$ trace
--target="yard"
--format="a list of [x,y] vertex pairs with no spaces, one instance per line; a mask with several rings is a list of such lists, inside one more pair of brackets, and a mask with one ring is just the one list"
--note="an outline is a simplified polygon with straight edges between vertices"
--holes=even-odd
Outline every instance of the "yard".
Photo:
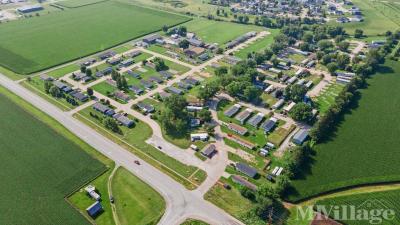
[[311,169],[304,171],[304,176],[300,177],[292,182],[295,189],[287,198],[291,201],[297,201],[326,192],[357,185],[385,182],[400,181],[400,167],[397,161],[400,157],[400,153],[397,148],[400,144],[398,136],[400,132],[400,119],[398,115],[400,91],[398,87],[400,83],[400,78],[398,75],[400,68],[399,63],[388,60],[385,65],[380,71],[367,81],[369,85],[368,88],[361,91],[361,98],[357,104],[358,107],[354,109],[349,113],[345,115],[337,130],[329,141],[315,146],[316,153],[311,162]]
[[165,210],[165,202],[161,195],[145,183],[125,169],[123,168],[119,168],[114,176],[112,180],[112,190],[118,217],[118,219],[122,225],[127,225],[132,224],[139,225],[156,224],[161,218]]
[[[190,19],[183,16],[127,4],[115,1],[110,1],[102,3],[51,13],[47,15],[14,21],[0,25],[0,64],[5,67],[9,68],[16,72],[23,74],[28,74],[48,68],[85,56],[98,52],[150,33],[160,30],[163,25],[167,25],[172,26],[186,21]],[[109,17],[110,13],[114,16]]]
[[[2,200],[0,204],[0,211],[4,212],[0,218],[0,224],[90,224],[83,216],[66,202],[64,198],[98,175],[102,174],[106,169],[104,164],[93,158],[93,156],[100,158],[104,162],[108,161],[93,149],[69,132],[63,127],[43,113],[0,87],[0,114],[2,118],[0,133],[0,162],[1,180],[0,191],[2,195]],[[85,153],[84,150],[91,154]]]
[[327,86],[316,99],[316,103],[318,107],[320,114],[324,114],[335,101],[335,100],[338,95],[343,89],[344,86],[340,84],[336,84],[334,83]]

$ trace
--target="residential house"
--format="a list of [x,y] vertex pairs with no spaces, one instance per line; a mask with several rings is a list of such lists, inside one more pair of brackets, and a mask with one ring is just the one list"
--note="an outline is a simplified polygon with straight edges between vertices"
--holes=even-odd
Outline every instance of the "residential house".
[[242,105],[236,104],[227,109],[224,113],[225,116],[231,117],[233,116],[240,110],[241,106]]
[[209,158],[212,158],[216,153],[217,152],[216,147],[214,144],[211,144],[207,146],[201,151],[201,154]]
[[191,135],[191,140],[192,142],[200,140],[201,141],[207,141],[209,139],[209,135],[206,133],[199,133],[195,134],[191,134],[190,137]]
[[98,214],[102,212],[103,210],[102,206],[99,201],[96,201],[96,202],[89,206],[86,210],[89,216],[93,218],[95,218]]
[[227,126],[228,129],[233,131],[238,134],[243,135],[244,135],[248,132],[247,128],[243,127],[233,123],[229,123]]
[[297,145],[301,145],[307,140],[309,135],[308,134],[308,130],[304,129],[300,129],[293,137],[292,142]]
[[132,98],[129,95],[121,91],[117,91],[115,92],[114,93],[114,97],[119,100],[126,102],[127,102]]
[[247,123],[253,126],[254,127],[258,127],[258,126],[263,119],[265,115],[262,113],[257,113],[257,114],[250,118]]
[[109,116],[113,116],[115,113],[115,111],[109,107],[98,102],[96,103],[91,107],[95,110],[105,115]]
[[237,163],[236,164],[236,170],[237,170],[242,173],[252,178],[254,178],[258,173],[256,169],[244,163],[239,163],[241,162]]
[[278,119],[273,117],[271,117],[271,118],[265,121],[261,126],[261,127],[264,131],[266,133],[271,132],[276,125],[278,121]]
[[134,121],[130,119],[122,114],[118,113],[118,114],[113,115],[114,120],[115,119],[124,126],[125,126],[129,128],[133,126],[134,125]]
[[243,125],[248,118],[249,118],[253,111],[252,109],[248,108],[247,109],[239,113],[235,118]]

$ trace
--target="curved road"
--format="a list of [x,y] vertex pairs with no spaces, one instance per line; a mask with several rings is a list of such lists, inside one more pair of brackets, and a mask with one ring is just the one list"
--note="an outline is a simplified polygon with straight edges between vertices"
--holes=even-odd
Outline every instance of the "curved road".
[[[177,224],[187,218],[192,217],[201,219],[211,224],[222,225],[234,225],[242,223],[212,204],[204,200],[200,191],[189,191],[171,178],[137,157],[117,144],[104,137],[91,128],[74,118],[67,112],[63,112],[55,106],[1,74],[0,75],[0,84],[12,92],[47,114],[56,120],[77,136],[101,153],[108,157],[131,172],[150,185],[163,196],[167,204],[166,211],[159,224],[164,225],[170,225]],[[133,163],[136,160],[140,160],[143,164],[139,166]]]

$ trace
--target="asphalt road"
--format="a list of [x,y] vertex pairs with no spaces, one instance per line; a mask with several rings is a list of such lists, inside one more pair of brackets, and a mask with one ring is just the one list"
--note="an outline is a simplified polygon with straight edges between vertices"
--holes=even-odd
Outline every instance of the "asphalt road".
[[[233,225],[242,223],[212,204],[204,200],[200,191],[189,191],[171,178],[140,159],[131,153],[110,140],[104,137],[91,128],[74,118],[67,112],[63,112],[55,106],[11,80],[2,74],[0,74],[0,84],[56,120],[73,133],[98,151],[133,173],[160,193],[165,199],[167,206],[166,211],[159,224],[164,225],[171,225],[178,224],[188,218],[195,218],[203,220],[211,224],[222,225]],[[141,166],[134,164],[135,159],[141,161]]]

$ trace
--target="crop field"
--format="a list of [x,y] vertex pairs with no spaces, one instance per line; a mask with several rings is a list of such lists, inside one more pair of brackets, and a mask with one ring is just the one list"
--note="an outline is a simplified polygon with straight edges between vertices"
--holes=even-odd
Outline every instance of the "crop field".
[[363,29],[365,33],[370,36],[375,36],[383,33],[389,30],[392,31],[396,30],[400,28],[400,1],[396,0],[385,1],[383,0],[354,0],[353,3],[359,7],[363,12],[364,17],[364,21],[360,23],[353,23],[341,24],[341,26],[345,27],[348,32],[353,35],[355,29]]
[[226,43],[248,32],[253,31],[259,31],[263,30],[263,28],[251,25],[244,25],[235,23],[227,22],[221,22],[210,20],[201,19],[197,19],[191,21],[184,24],[187,28],[189,32],[193,32],[197,35],[204,41],[208,43],[216,43],[222,46]]
[[[339,221],[344,224],[351,225],[379,224],[383,225],[387,225],[400,224],[400,218],[399,214],[400,210],[400,190],[391,190],[389,191],[373,192],[367,193],[344,196],[336,197],[323,200],[317,202],[316,205],[324,205],[329,207],[332,206],[332,207],[345,205],[350,206],[355,206],[357,210],[369,210],[373,209],[380,210],[385,210],[387,209],[394,210],[395,214],[393,220],[383,220],[379,223],[371,223],[371,221],[365,220],[347,220]],[[333,214],[330,215],[330,217],[333,218]],[[372,222],[379,222],[377,220]],[[379,216],[375,217],[379,219]]]
[[246,47],[236,52],[235,53],[234,55],[243,59],[247,59],[247,55],[250,53],[257,52],[261,52],[263,51],[273,43],[274,38],[278,33],[279,35],[279,30],[275,29],[269,29],[268,31],[272,34],[269,34],[265,37],[257,40]]
[[17,105],[4,95],[0,94],[0,115],[2,119],[0,126],[0,177],[1,181],[0,188],[2,195],[0,205],[1,216],[0,224],[69,224],[73,225],[90,223],[84,217],[64,200],[67,195],[105,170],[105,166],[87,154],[75,143],[64,137],[41,121]]
[[113,1],[106,2],[53,13],[43,16],[20,20],[0,25],[0,65],[22,74],[28,74],[38,71],[107,49],[122,43],[159,30],[164,25],[172,26],[189,20],[189,18],[178,15]]
[[297,201],[326,192],[357,185],[383,182],[400,181],[400,164],[397,162],[400,157],[400,151],[398,151],[400,143],[398,136],[400,132],[400,118],[398,115],[400,92],[399,86],[400,84],[400,65],[396,62],[388,61],[382,69],[368,81],[368,88],[361,91],[361,98],[358,102],[358,107],[354,109],[349,113],[345,115],[337,130],[329,141],[315,146],[316,154],[312,158],[310,168],[304,170],[304,176],[292,181],[295,189],[287,198],[291,201]]

